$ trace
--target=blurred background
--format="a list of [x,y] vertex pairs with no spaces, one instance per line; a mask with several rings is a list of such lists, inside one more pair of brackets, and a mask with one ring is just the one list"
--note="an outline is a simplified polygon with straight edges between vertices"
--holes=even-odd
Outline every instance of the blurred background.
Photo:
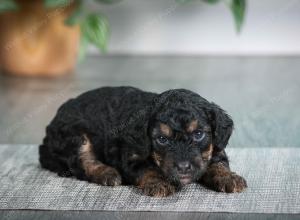
[[1,0],[0,8],[0,144],[37,144],[41,143],[47,125],[54,116],[58,107],[68,99],[88,90],[104,86],[132,85],[148,91],[159,92],[175,88],[184,88],[192,90],[209,100],[218,104],[231,115],[235,123],[235,130],[230,143],[230,147],[299,147],[300,118],[298,114],[300,109],[299,89],[300,77],[300,25],[300,2],[296,0],[196,0],[154,0],[150,1],[132,0],[92,0],[88,1],[72,0]]

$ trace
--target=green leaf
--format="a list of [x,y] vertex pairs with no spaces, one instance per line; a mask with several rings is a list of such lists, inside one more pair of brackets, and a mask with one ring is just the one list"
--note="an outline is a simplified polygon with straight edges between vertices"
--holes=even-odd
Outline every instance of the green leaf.
[[89,41],[84,34],[81,34],[79,49],[78,60],[80,62],[82,62],[86,56],[88,45],[89,45]]
[[100,3],[110,4],[115,3],[117,3],[123,0],[94,0]]
[[106,50],[109,34],[109,26],[107,20],[104,16],[94,14],[90,14],[85,18],[81,24],[81,32],[84,38],[85,37],[88,41],[88,42],[93,44],[97,47],[103,52],[106,52]]
[[[221,2],[221,1],[228,5],[230,9],[232,12],[234,18],[236,29],[238,33],[241,31],[242,26],[244,22],[245,13],[246,9],[246,0],[201,0],[204,2],[211,4],[215,4]],[[177,3],[181,3],[181,4],[189,2],[193,0],[176,0]]]
[[244,22],[245,13],[246,9],[246,0],[231,0],[231,2],[230,7],[233,14],[234,20],[235,18],[235,23],[237,31],[240,32],[243,24]]
[[18,6],[14,0],[1,0],[0,3],[0,13],[8,11],[13,11],[18,9]]
[[74,1],[70,0],[44,0],[45,7],[50,8],[63,7],[68,5],[72,3]]
[[75,9],[65,21],[65,24],[71,26],[75,25],[76,24],[80,23],[80,21],[82,18],[84,13],[83,10],[82,5],[82,1],[78,1],[78,4],[76,8]]
[[205,2],[210,4],[214,4],[220,2],[220,0],[202,0]]

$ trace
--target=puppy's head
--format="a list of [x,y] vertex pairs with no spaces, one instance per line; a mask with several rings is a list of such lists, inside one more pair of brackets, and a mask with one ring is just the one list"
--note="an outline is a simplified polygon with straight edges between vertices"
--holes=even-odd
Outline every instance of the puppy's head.
[[219,151],[225,148],[227,144],[233,128],[233,122],[227,114],[215,104],[209,102],[191,91],[181,89],[179,90],[171,90],[161,94],[155,102],[156,106],[150,124],[150,135],[152,142],[152,157],[157,166],[158,166],[169,180],[177,184],[182,185],[197,181],[205,171],[211,159],[213,151]]

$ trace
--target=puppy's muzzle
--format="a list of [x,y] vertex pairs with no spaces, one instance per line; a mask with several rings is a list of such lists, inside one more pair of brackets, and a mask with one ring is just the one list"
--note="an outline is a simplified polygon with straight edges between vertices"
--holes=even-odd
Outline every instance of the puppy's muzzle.
[[191,175],[192,169],[192,164],[188,161],[183,161],[176,164],[176,168],[178,175],[179,178],[182,185],[184,185],[188,184],[192,182],[192,173]]

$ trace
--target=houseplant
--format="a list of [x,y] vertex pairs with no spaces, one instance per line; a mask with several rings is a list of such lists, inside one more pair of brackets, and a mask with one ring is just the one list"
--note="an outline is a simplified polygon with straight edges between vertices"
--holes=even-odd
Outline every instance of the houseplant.
[[[88,44],[93,44],[98,47],[101,51],[105,51],[109,34],[109,28],[107,20],[103,15],[88,12],[85,8],[86,1],[80,0],[0,0],[0,65],[2,70],[7,73],[28,76],[57,76],[73,70],[78,56],[83,57]],[[245,0],[201,0],[213,4],[223,1],[228,4],[232,11],[236,22],[237,29],[240,30],[243,20],[245,8]],[[113,3],[121,0],[94,0],[100,3]],[[186,3],[192,0],[177,0],[178,3]]]
[[[80,39],[84,39],[84,42],[91,42],[95,44],[104,51],[108,32],[108,28],[107,23],[104,17],[92,14],[88,14],[78,23],[75,22],[77,18],[81,17],[79,11],[83,11],[81,8],[83,1],[77,0],[0,0],[0,65],[3,72],[26,76],[57,76],[73,70],[76,63]],[[104,3],[109,0],[103,0]]]

